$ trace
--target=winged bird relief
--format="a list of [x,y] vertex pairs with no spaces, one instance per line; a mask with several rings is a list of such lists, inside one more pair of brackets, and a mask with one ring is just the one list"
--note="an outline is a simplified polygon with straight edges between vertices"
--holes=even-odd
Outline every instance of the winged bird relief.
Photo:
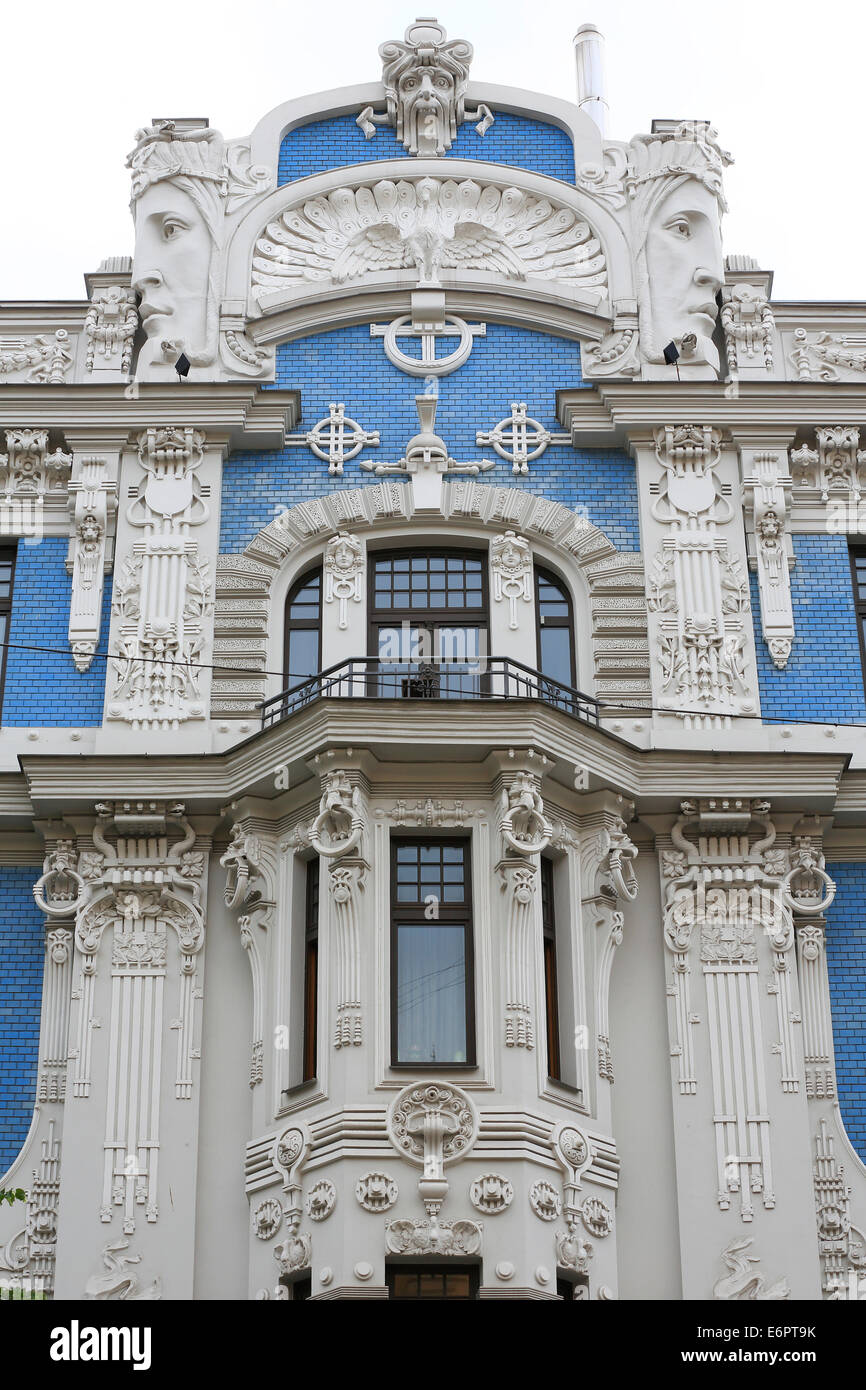
[[503,189],[474,182],[424,178],[415,182],[382,180],[370,188],[342,188],[283,212],[257,241],[253,263],[253,294],[257,298],[307,282],[341,283],[377,271],[416,269],[422,285],[438,285],[440,270],[481,270],[523,280],[527,277],[559,280],[567,285],[606,288],[607,276],[603,252],[589,225],[571,210],[513,187]]

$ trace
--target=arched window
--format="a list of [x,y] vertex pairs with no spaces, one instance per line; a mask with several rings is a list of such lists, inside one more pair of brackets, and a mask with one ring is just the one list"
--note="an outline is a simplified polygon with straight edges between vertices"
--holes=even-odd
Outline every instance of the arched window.
[[576,676],[574,656],[574,635],[571,599],[563,582],[546,569],[535,566],[535,588],[536,596],[538,669],[542,674],[571,688],[576,688]]
[[322,569],[318,568],[305,574],[294,583],[287,597],[285,613],[284,672],[284,689],[290,689],[317,674],[321,671],[321,623]]

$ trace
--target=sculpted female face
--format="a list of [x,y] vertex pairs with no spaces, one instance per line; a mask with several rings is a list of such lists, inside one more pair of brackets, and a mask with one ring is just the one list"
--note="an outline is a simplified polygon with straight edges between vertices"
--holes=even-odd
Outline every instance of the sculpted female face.
[[[212,251],[212,240],[205,220],[191,197],[168,179],[152,183],[139,198],[136,205],[136,241],[132,280],[133,288],[141,297],[140,315],[149,343],[144,350],[150,361],[175,360],[181,349],[191,357],[199,354],[206,348],[209,267]],[[161,343],[168,341],[173,346],[163,354]]]
[[[708,188],[693,178],[675,185],[656,207],[647,234],[645,249],[654,338],[659,349],[673,340],[679,341],[687,334],[695,334],[699,341],[710,339],[719,311],[715,300],[724,276],[718,201]],[[715,356],[715,349],[704,341],[701,355],[706,357],[708,349]]]

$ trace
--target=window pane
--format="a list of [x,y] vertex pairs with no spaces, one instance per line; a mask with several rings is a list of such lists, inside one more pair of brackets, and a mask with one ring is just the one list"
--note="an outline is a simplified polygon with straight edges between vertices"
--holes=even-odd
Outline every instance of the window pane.
[[397,981],[396,1000],[397,1022],[397,1061],[403,1063],[461,1063],[467,1060],[465,939],[464,926],[434,925],[399,925],[397,929]]
[[287,655],[288,661],[288,682],[290,686],[296,684],[308,677],[317,674],[319,667],[319,634],[317,628],[289,630]]
[[543,674],[570,687],[572,683],[571,633],[569,627],[541,627],[540,635],[541,670]]

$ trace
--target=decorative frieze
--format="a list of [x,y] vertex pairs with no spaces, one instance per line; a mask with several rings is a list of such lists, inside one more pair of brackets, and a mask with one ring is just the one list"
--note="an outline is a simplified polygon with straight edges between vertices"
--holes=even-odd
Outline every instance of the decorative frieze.
[[6,429],[6,453],[0,453],[0,486],[6,499],[45,498],[54,493],[65,492],[74,457],[59,447],[49,451],[49,431],[42,429]]
[[466,109],[466,94],[473,47],[465,40],[447,40],[446,30],[435,19],[419,18],[406,29],[404,39],[385,42],[378,50],[383,62],[382,81],[385,88],[386,110],[377,114],[372,106],[364,107],[356,121],[367,139],[373,138],[379,125],[391,127],[410,155],[441,156],[450,148],[459,127],[465,120],[476,121],[476,133],[482,137],[494,122],[493,113],[482,103],[473,111]]
[[848,334],[819,331],[810,339],[807,328],[799,327],[793,331],[791,349],[787,357],[793,366],[798,380],[806,382],[832,382],[842,380],[857,380],[866,370],[866,334]]
[[124,721],[136,728],[173,728],[185,721],[205,717],[198,664],[204,654],[204,623],[213,606],[208,561],[199,559],[199,545],[192,532],[210,516],[196,473],[203,459],[204,436],[191,428],[153,428],[140,435],[137,455],[146,480],[126,512],[128,523],[142,532],[121,566],[114,585],[113,610],[118,620],[112,664],[113,683],[107,706],[107,718]]
[[481,1250],[482,1226],[468,1219],[440,1222],[435,1214],[427,1220],[400,1219],[386,1223],[386,1249],[388,1253],[400,1255],[415,1255],[468,1256],[477,1254]]
[[64,329],[57,329],[53,333],[19,336],[0,336],[0,385],[4,378],[14,378],[32,384],[64,384],[73,360],[73,353],[68,331]]
[[734,1238],[722,1252],[721,1259],[728,1272],[717,1280],[713,1287],[713,1300],[782,1300],[790,1297],[790,1288],[785,1277],[770,1284],[762,1273],[754,1267],[759,1263],[758,1258],[746,1253],[753,1243],[753,1238],[739,1239]]
[[842,494],[842,500],[851,499],[856,505],[866,488],[866,450],[860,449],[860,431],[854,426],[817,427],[815,432],[817,449],[805,444],[789,453],[795,494],[798,499],[819,498],[822,503],[827,503],[833,494]]

